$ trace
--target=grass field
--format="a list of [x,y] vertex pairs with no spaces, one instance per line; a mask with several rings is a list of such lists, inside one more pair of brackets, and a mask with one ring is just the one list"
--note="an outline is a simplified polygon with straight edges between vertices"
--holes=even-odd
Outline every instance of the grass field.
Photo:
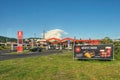
[[120,80],[120,61],[115,59],[114,61],[101,61],[93,60],[87,61],[73,60],[72,52],[66,51],[68,52],[64,52],[61,54],[55,54],[47,56],[41,56],[25,58],[22,58],[10,60],[0,61],[0,80]]

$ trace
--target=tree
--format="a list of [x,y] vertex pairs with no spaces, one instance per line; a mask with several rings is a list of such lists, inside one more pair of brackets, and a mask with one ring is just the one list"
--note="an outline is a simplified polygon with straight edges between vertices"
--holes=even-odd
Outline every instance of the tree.
[[8,41],[9,42],[17,42],[17,39],[16,38],[12,38],[1,36],[0,37],[0,42],[3,42],[4,43]]
[[113,44],[113,40],[108,37],[106,37],[101,40],[101,44]]

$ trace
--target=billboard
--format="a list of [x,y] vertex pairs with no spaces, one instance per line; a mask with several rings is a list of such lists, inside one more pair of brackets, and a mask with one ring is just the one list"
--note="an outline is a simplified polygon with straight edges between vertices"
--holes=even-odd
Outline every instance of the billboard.
[[113,45],[78,45],[74,46],[74,58],[79,59],[95,59],[108,60],[113,60],[114,56],[114,55],[113,51],[114,53]]

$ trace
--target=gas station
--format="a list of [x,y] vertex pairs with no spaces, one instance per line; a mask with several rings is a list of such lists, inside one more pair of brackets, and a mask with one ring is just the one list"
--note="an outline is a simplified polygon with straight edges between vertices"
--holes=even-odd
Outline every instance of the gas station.
[[[43,40],[38,40],[38,42],[40,45],[47,44],[45,45],[49,48],[47,49],[72,49],[74,44],[89,44],[93,45],[100,44],[100,40],[85,40],[79,39],[81,40],[70,38],[71,37],[63,38],[63,39],[52,37],[54,38],[51,38]],[[41,44],[42,43],[44,44]]]
[[[91,39],[77,39],[69,37],[63,38],[64,39],[53,37],[52,38],[44,39],[43,38],[41,39],[36,40],[35,44],[34,41],[34,40],[29,41],[29,46],[30,44],[31,48],[35,47],[41,47],[42,49],[51,50],[73,50],[74,58],[77,59],[75,58],[80,59],[99,59],[104,60],[102,59],[108,60],[112,60],[114,59],[113,54],[114,56],[113,51],[114,51],[113,49],[113,45],[105,44],[100,44],[100,40],[94,39],[95,40]],[[18,37],[17,42],[17,52],[21,53],[22,51],[23,53],[24,47],[23,49],[24,45],[23,36],[23,31],[18,31],[17,34]],[[37,42],[37,46],[36,45]]]
[[[43,39],[38,39],[36,42],[35,44],[33,40],[32,39],[29,43],[29,44],[31,47],[32,49],[35,45],[36,47],[36,43],[37,43],[37,47],[39,45],[41,47],[47,48],[45,49],[47,50],[51,50],[58,49],[56,50],[69,49],[73,49],[74,44],[79,44],[77,45],[84,44],[95,45],[100,44],[100,40],[94,40],[88,39],[90,40],[79,39],[75,39],[70,37],[64,38],[63,39],[59,38],[51,37],[53,38]],[[17,34],[18,39],[17,40],[17,46],[18,44],[17,48],[17,52],[22,52],[23,50],[23,43],[24,45],[23,38],[23,31],[18,31]]]

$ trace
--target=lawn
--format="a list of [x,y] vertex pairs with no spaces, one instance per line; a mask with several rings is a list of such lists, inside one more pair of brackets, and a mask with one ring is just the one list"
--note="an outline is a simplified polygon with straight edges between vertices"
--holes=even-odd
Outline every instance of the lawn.
[[58,53],[47,56],[39,56],[26,58],[22,58],[10,60],[0,61],[0,80],[120,80],[120,61],[115,59],[114,61],[107,61],[89,60],[90,61],[73,60],[73,57],[72,52],[68,51],[64,52],[62,54]]

